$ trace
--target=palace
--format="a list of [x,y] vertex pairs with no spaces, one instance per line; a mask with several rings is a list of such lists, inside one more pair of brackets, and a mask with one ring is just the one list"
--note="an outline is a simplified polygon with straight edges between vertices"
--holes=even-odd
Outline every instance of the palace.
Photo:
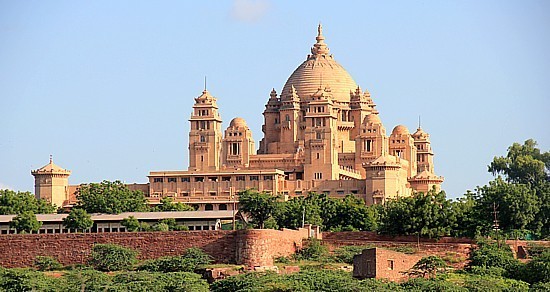
[[[205,90],[196,98],[190,119],[189,144],[189,168],[183,171],[151,171],[148,176],[150,183],[129,185],[130,189],[142,189],[152,204],[159,202],[162,197],[172,197],[175,201],[193,204],[199,210],[228,210],[238,201],[237,192],[252,188],[257,190],[281,195],[285,198],[304,195],[310,192],[326,193],[331,196],[340,197],[351,194],[364,199],[367,204],[383,203],[387,199],[411,195],[413,191],[426,192],[433,188],[439,190],[444,178],[434,174],[433,154],[428,134],[419,127],[412,135],[404,125],[397,125],[388,136],[370,93],[360,88],[349,74],[334,58],[325,42],[320,24],[316,41],[306,59],[290,76],[279,94],[273,89],[269,95],[264,112],[263,137],[257,150],[250,129],[242,118],[234,118],[222,133],[222,121],[215,97]],[[69,205],[75,202],[74,193],[78,186],[68,186],[68,177],[71,172],[54,165],[52,161],[48,165],[31,173],[35,176],[36,197],[48,199],[58,205]]]

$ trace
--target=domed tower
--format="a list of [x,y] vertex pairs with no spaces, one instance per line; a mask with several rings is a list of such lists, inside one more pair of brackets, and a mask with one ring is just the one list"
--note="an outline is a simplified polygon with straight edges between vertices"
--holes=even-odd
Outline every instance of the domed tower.
[[189,146],[189,170],[199,170],[203,171],[212,170],[219,170],[220,166],[221,144],[222,139],[221,128],[222,121],[218,111],[217,100],[205,89],[199,97],[195,98],[195,103],[193,106],[193,111],[190,119]]
[[59,207],[63,207],[65,201],[69,199],[68,186],[68,179],[71,173],[71,171],[64,169],[53,163],[53,159],[50,155],[50,160],[48,164],[36,170],[31,171],[31,173],[35,179],[35,197],[38,199],[44,199]]
[[356,169],[359,169],[364,176],[365,169],[362,166],[366,163],[386,154],[388,151],[388,139],[386,135],[386,130],[380,119],[379,114],[375,113],[371,113],[365,117],[360,127],[360,131],[356,138],[355,143],[356,148],[355,157]]
[[249,166],[250,156],[255,154],[255,144],[252,135],[252,133],[244,119],[237,117],[232,120],[229,126],[225,131],[222,150],[222,165],[224,168],[247,167]]
[[417,152],[417,174],[409,178],[409,183],[414,190],[418,192],[427,192],[435,187],[436,191],[440,191],[442,182],[445,181],[443,177],[435,175],[433,157],[434,155],[429,138],[429,134],[424,131],[419,125],[417,131],[412,136]]
[[416,164],[417,154],[416,149],[414,144],[414,140],[411,136],[408,129],[403,125],[398,125],[393,129],[391,134],[389,138],[389,154],[400,158],[408,161],[409,166],[407,172],[408,177],[415,175],[417,172]]
[[[334,58],[325,42],[322,26],[319,25],[315,43],[305,61],[297,67],[287,80],[281,92],[280,99],[273,90],[264,112],[264,124],[262,128],[264,136],[260,143],[259,154],[282,154],[289,155],[305,151],[304,180],[319,178],[327,179],[339,179],[339,167],[344,167],[351,172],[359,172],[355,167],[354,157],[356,148],[355,139],[358,134],[364,117],[374,111],[374,104],[368,92],[363,93],[350,75]],[[307,173],[306,169],[312,169],[318,166],[306,166],[311,162],[317,163],[318,160],[324,160],[323,168],[330,172],[316,175]],[[296,172],[301,166],[287,167],[284,172]],[[310,140],[324,141],[321,147],[316,141],[314,146],[308,144]],[[314,149],[315,153],[309,153],[307,149]],[[325,155],[324,159],[316,157]]]

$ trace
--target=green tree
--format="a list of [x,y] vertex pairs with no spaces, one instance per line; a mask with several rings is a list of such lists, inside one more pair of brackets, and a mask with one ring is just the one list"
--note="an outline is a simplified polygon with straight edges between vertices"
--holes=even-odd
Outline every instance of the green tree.
[[187,204],[184,204],[180,202],[174,203],[172,198],[167,197],[161,199],[160,204],[155,207],[154,210],[156,212],[178,211],[194,211],[194,208]]
[[121,225],[125,227],[127,231],[134,232],[139,230],[140,228],[140,222],[134,216],[130,216],[126,218],[125,218],[121,221]]
[[329,230],[347,230],[352,231],[356,230],[365,231],[373,231],[377,230],[378,224],[378,213],[377,206],[367,206],[363,200],[352,195],[348,195],[343,199],[331,199],[331,204],[326,208],[320,206],[324,220],[325,228]]
[[104,181],[100,183],[83,184],[78,188],[76,196],[78,200],[77,206],[85,210],[89,213],[100,213],[117,214],[123,212],[133,212],[148,211],[149,209],[146,203],[146,199],[142,192],[137,190],[133,191],[128,189],[128,187],[119,181],[109,182],[111,181]]
[[17,192],[10,190],[6,189],[4,190],[0,189],[0,215],[20,214],[28,211],[32,212],[36,214],[46,214],[55,213],[56,207],[47,201],[40,199],[36,199],[34,195],[29,192]]
[[328,207],[329,202],[327,196],[324,194],[309,193],[306,197],[295,197],[285,202],[279,202],[278,206],[274,215],[275,218],[279,227],[290,228],[296,229],[302,227],[302,223],[312,224],[321,226],[323,225],[322,210],[321,206]]
[[252,190],[248,190],[239,192],[239,210],[249,215],[254,221],[260,229],[263,229],[265,221],[271,217],[274,213],[278,205],[277,203],[278,197],[268,194],[264,192],[260,193],[256,191]]
[[429,257],[424,257],[415,264],[407,273],[414,276],[419,276],[423,278],[434,278],[437,274],[437,272],[445,269],[447,265],[444,260],[436,256],[427,256]]
[[379,232],[394,235],[415,235],[433,237],[449,236],[456,223],[456,214],[451,205],[451,201],[446,199],[446,195],[444,191],[438,192],[432,190],[427,193],[417,193],[410,197],[405,197],[388,201],[382,211]]
[[[487,169],[494,175],[504,175],[506,182],[516,185],[523,185],[522,190],[529,188],[538,201],[537,206],[539,210],[535,213],[535,218],[528,224],[530,229],[544,236],[550,235],[550,151],[543,152],[537,146],[536,141],[529,139],[522,144],[516,143],[509,147],[507,156],[495,157]],[[531,216],[532,210],[524,210]]]
[[503,242],[501,242],[483,239],[477,239],[477,247],[470,252],[469,259],[469,267],[471,268],[475,266],[486,267],[493,267],[502,268],[509,271],[517,266],[518,260],[514,258],[512,251],[508,245]]
[[16,229],[20,233],[28,233],[35,232],[39,230],[43,223],[38,221],[35,214],[31,211],[26,211],[14,217],[10,223],[10,227]]
[[525,269],[526,269],[525,274],[526,281],[530,283],[550,283],[550,250],[547,250],[538,256],[533,258],[531,261],[526,264]]
[[510,231],[516,229],[526,229],[535,219],[539,210],[540,201],[537,197],[535,191],[525,184],[515,184],[507,183],[499,177],[485,186],[478,188],[474,197],[476,201],[475,212],[479,222],[483,224],[486,230],[492,226],[494,217],[493,213],[495,205],[497,207],[499,224],[500,228],[506,231]]
[[126,270],[132,267],[136,262],[137,251],[117,245],[113,244],[96,244],[92,249],[90,263],[95,269],[102,271],[113,271]]
[[63,219],[63,225],[68,229],[74,229],[78,231],[84,231],[90,229],[94,223],[89,214],[83,209],[73,208],[70,212],[67,217]]

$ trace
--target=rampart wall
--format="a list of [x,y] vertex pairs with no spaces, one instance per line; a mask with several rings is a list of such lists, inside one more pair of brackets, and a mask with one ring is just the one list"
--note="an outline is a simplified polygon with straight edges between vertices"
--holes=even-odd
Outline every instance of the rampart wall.
[[148,259],[183,254],[186,249],[192,247],[199,247],[212,256],[216,263],[235,263],[244,265],[248,267],[263,266],[271,266],[275,257],[293,254],[296,250],[302,246],[302,239],[307,237],[309,232],[305,229],[295,230],[253,230],[225,231],[194,231],[95,233],[51,234],[22,234],[0,235],[0,266],[9,267],[21,267],[32,266],[36,256],[52,256],[64,265],[83,264],[87,262],[94,244],[99,243],[111,243],[131,248],[139,251],[139,259]]

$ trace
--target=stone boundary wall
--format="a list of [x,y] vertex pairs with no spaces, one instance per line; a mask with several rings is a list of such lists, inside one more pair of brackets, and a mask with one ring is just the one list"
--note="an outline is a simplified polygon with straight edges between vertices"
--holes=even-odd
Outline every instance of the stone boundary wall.
[[242,264],[248,267],[265,266],[272,266],[274,257],[291,255],[302,246],[302,240],[308,237],[308,229],[292,230],[288,229],[280,230],[253,230],[226,231],[222,230],[214,231],[182,231],[158,232],[87,233],[43,234],[22,234],[0,235],[0,266],[7,267],[23,267],[32,266],[36,256],[52,256],[64,265],[83,264],[87,262],[94,244],[99,243],[111,243],[131,248],[139,252],[139,259],[151,259],[166,256],[182,255],[187,248],[194,247],[200,248],[213,257],[216,263],[233,263]]
[[0,266],[9,267],[21,267],[32,266],[36,256],[52,256],[64,265],[85,264],[89,258],[93,245],[97,243],[111,243],[131,248],[139,251],[139,259],[149,259],[183,254],[186,249],[192,247],[199,247],[213,257],[215,261],[220,263],[235,262],[235,231],[176,231],[172,232],[146,232],[94,233],[48,234],[22,234],[0,235]]

